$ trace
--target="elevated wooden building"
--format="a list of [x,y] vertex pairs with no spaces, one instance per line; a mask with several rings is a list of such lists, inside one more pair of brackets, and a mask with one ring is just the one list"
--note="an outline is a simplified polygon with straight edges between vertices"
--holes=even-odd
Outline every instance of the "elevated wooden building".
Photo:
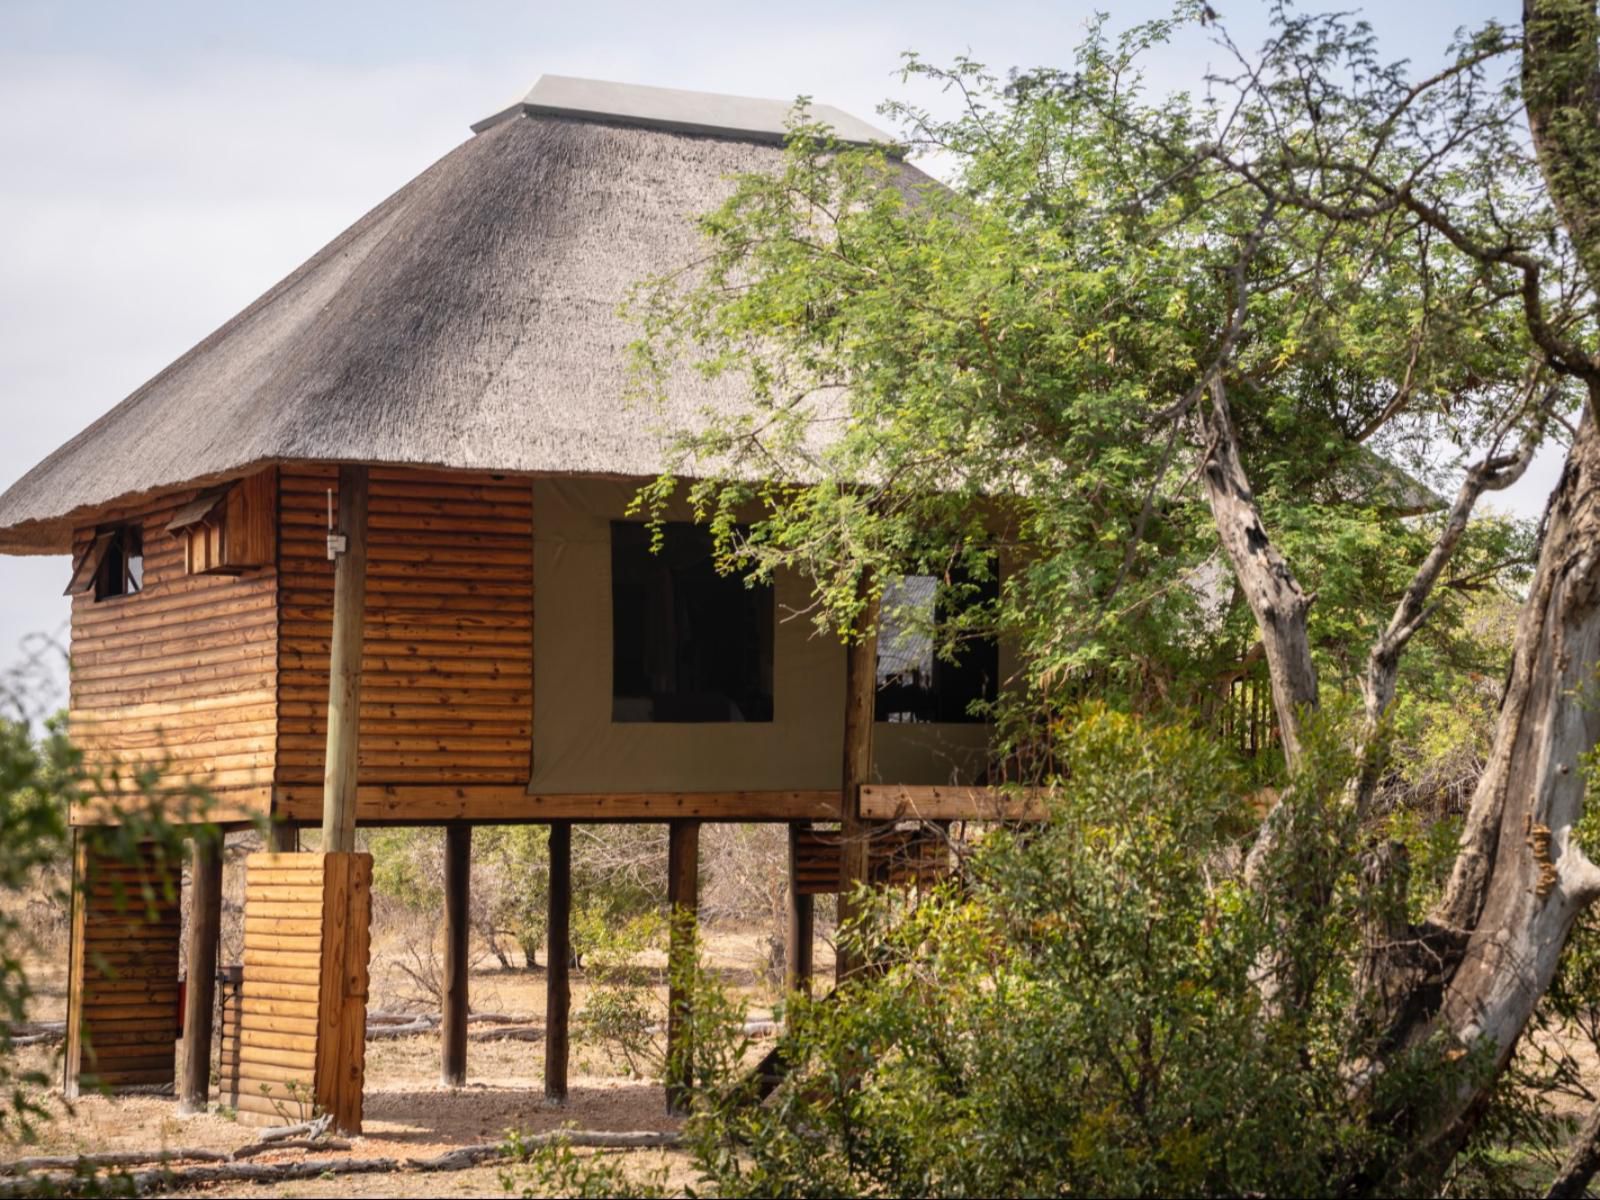
[[[0,498],[0,553],[72,555],[62,576],[73,599],[71,731],[104,768],[151,759],[213,791],[222,823],[270,816],[288,852],[297,826],[323,826],[329,858],[350,852],[353,823],[449,825],[451,989],[445,1015],[444,1078],[460,1082],[465,1061],[465,902],[473,823],[552,823],[551,1029],[547,1091],[565,1093],[565,881],[569,821],[669,821],[674,903],[693,909],[698,821],[787,821],[795,831],[795,964],[809,969],[809,896],[872,870],[860,831],[911,811],[938,818],[974,814],[989,731],[967,718],[967,702],[993,687],[1002,667],[995,647],[952,669],[915,644],[851,651],[782,615],[809,602],[801,579],[753,589],[714,572],[705,534],[685,521],[669,523],[659,555],[626,510],[638,486],[666,465],[667,430],[741,403],[731,385],[681,377],[664,414],[627,406],[625,348],[636,332],[616,312],[631,282],[695,257],[694,217],[723,199],[733,174],[777,167],[787,104],[546,77],[520,102],[473,127],[475,135],[378,206],[293,274],[25,475]],[[263,1121],[282,1114],[285,1085],[310,1084],[346,1125],[358,1123],[368,864],[283,853],[250,864],[238,1067]],[[77,866],[90,881],[74,919],[69,1089],[90,1073],[109,1085],[171,1081],[177,925],[100,911],[99,862],[85,833]],[[186,1037],[208,1046],[218,869],[197,862]],[[887,140],[846,113],[816,109],[847,140]],[[206,1102],[204,1066],[185,1072],[184,1102]],[[72,817],[86,832],[108,815],[87,805]]]

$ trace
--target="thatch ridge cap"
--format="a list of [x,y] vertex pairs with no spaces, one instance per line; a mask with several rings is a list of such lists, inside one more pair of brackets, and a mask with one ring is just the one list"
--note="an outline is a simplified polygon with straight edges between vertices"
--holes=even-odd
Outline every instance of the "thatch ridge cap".
[[[631,125],[671,132],[725,137],[776,144],[785,142],[796,102],[546,74],[519,100],[470,126],[474,133],[482,133],[515,116],[559,116],[608,124]],[[895,137],[832,105],[810,103],[811,118],[830,127],[841,142],[860,145],[878,145],[894,151]]]

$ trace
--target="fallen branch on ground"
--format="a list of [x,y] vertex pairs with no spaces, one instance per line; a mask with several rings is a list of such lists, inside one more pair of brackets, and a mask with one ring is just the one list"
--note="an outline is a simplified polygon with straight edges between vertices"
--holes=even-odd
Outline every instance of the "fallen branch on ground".
[[[158,1161],[177,1161],[185,1157],[214,1164],[180,1168],[162,1167],[136,1172],[126,1177],[137,1195],[232,1182],[278,1183],[335,1175],[401,1172],[428,1173],[464,1170],[514,1157],[503,1143],[463,1147],[426,1159],[366,1158],[322,1158],[280,1163],[250,1163],[234,1161],[212,1151],[172,1151]],[[679,1133],[642,1131],[620,1132],[569,1130],[525,1136],[521,1145],[528,1150],[563,1144],[582,1149],[670,1149],[682,1144]],[[0,1196],[32,1195],[42,1182],[66,1195],[84,1191],[95,1177],[81,1172],[77,1174],[28,1175],[24,1178],[0,1179]],[[97,1164],[92,1160],[110,1156],[81,1156],[77,1158],[50,1160],[26,1160],[0,1165],[0,1173],[29,1161],[94,1166],[136,1165],[127,1162]],[[155,1156],[145,1156],[140,1162],[157,1161]]]
[[542,1025],[517,1026],[499,1025],[486,1029],[468,1032],[468,1040],[472,1042],[489,1042],[510,1040],[525,1041],[543,1041],[546,1032]]
[[301,1136],[313,1139],[324,1135],[331,1126],[332,1114],[326,1113],[321,1116],[309,1121],[264,1129],[257,1135],[259,1143],[270,1143]]
[[368,1041],[430,1033],[437,1029],[439,1023],[436,1017],[420,1016],[406,1024],[375,1024],[368,1022],[365,1036]]
[[349,1150],[352,1144],[341,1139],[315,1138],[293,1138],[281,1141],[253,1143],[235,1150],[227,1157],[227,1161],[240,1161],[264,1153],[290,1149],[325,1150]]
[[38,1045],[56,1044],[64,1041],[65,1035],[64,1031],[46,1031],[34,1034],[29,1034],[12,1037],[10,1045],[12,1049]]
[[473,1012],[467,1018],[469,1024],[482,1023],[505,1025],[531,1025],[534,1021],[534,1017],[510,1014]]

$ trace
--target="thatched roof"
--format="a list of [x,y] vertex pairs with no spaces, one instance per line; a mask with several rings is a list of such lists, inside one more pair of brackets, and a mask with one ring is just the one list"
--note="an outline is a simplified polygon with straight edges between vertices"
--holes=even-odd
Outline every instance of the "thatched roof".
[[[0,553],[66,552],[72,523],[125,498],[187,483],[219,481],[272,462],[332,460],[530,473],[651,476],[664,465],[662,429],[740,402],[730,384],[714,385],[686,372],[663,415],[639,413],[625,404],[626,347],[638,332],[615,311],[630,285],[646,274],[687,264],[698,250],[691,218],[726,198],[733,174],[777,167],[785,104],[547,78],[524,101],[482,123],[478,132],[368,214],[277,286],[26,474],[0,497]],[[819,110],[853,140],[876,136],[869,125]]]

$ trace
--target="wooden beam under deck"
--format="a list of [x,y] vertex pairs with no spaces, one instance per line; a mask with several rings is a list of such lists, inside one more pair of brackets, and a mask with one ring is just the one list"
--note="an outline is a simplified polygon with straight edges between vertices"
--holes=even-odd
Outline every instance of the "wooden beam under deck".
[[[195,824],[203,822],[227,827],[242,827],[269,814],[273,795],[271,787],[215,789],[210,804],[200,806],[191,796],[182,796],[181,803],[187,806],[181,816],[182,823]],[[145,795],[130,788],[124,791],[73,802],[69,818],[71,826],[80,827],[120,823],[122,809],[143,808],[149,800]],[[179,814],[168,811],[167,820],[179,820]],[[203,787],[206,781],[202,776],[192,781]],[[184,781],[170,779],[163,782],[170,786]],[[320,787],[317,809],[320,815]]]
[[860,814],[863,820],[919,820],[1040,821],[1048,819],[1048,793],[1039,789],[1025,789],[1018,791],[998,791],[990,788],[891,784],[868,784],[860,788]]
[[[359,824],[425,824],[464,820],[488,823],[543,822],[557,820],[600,822],[636,822],[687,819],[736,822],[838,821],[841,795],[837,789],[817,790],[571,794],[531,794],[517,785],[372,785],[358,788],[356,818]],[[321,789],[313,786],[277,788],[273,815],[280,821],[317,823],[321,818]]]
[[[519,785],[371,785],[358,788],[357,819],[360,824],[439,824],[462,820],[489,823],[543,822],[547,821],[638,822],[683,819],[736,822],[839,821],[840,792],[832,790],[570,794],[531,794]],[[867,784],[860,787],[860,818],[867,820],[941,820],[1038,821],[1048,816],[1048,794],[1037,789],[999,792],[988,788],[941,785]],[[218,791],[216,805],[204,814],[217,824],[243,823],[270,811],[277,821],[320,825],[322,788],[313,785]],[[92,801],[73,804],[70,821],[75,827],[102,824],[115,813],[111,805]]]

